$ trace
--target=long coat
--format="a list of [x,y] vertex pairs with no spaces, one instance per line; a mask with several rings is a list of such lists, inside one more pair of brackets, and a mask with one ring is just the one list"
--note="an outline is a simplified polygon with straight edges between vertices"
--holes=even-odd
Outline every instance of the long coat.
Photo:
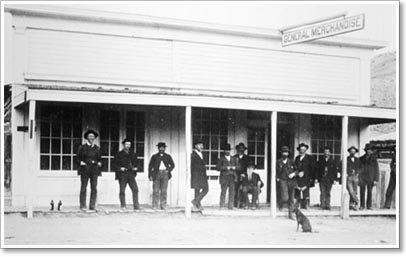
[[[220,170],[220,184],[225,184],[229,182],[230,181],[234,181],[238,178],[237,177],[236,171],[237,171],[239,167],[239,163],[237,157],[231,156],[230,157],[230,161],[228,161],[226,157],[224,155],[219,159],[216,167],[219,172]],[[229,170],[226,168],[230,166],[235,166],[236,170]]]
[[330,156],[327,162],[324,156],[322,158],[321,156],[317,164],[317,172],[315,178],[319,180],[319,182],[325,181],[326,182],[332,183],[338,179],[337,175],[338,171],[339,173],[338,164],[334,158]]
[[359,183],[360,185],[371,184],[375,181],[378,182],[379,180],[379,168],[377,160],[377,158],[373,155],[367,156],[366,154],[362,156],[361,155],[360,159],[362,166],[362,170],[359,177]]
[[296,168],[298,172],[302,171],[304,172],[304,176],[300,178],[301,177],[297,176],[297,183],[299,187],[307,186],[308,187],[313,187],[314,185],[314,181],[313,183],[314,176],[315,162],[312,156],[307,154],[306,154],[302,161],[301,159],[300,161],[300,155],[299,155],[295,158],[295,162]]
[[[124,172],[129,173],[135,176],[137,175],[137,171],[134,171],[133,168],[138,168],[138,160],[136,155],[133,151],[129,151],[127,154],[125,150],[122,150],[116,154],[113,160],[113,168],[115,172],[115,180],[119,180],[121,176]],[[122,167],[126,169],[126,171],[121,171]]]
[[200,189],[206,187],[208,184],[208,180],[205,163],[203,159],[194,151],[193,151],[191,155],[191,188],[196,189]]
[[[87,174],[94,174],[100,176],[101,176],[101,172],[100,167],[96,164],[101,161],[101,157],[100,150],[99,146],[95,145],[91,146],[86,143],[79,147],[77,154],[77,161],[79,165],[78,174],[78,175]],[[83,162],[87,165],[81,166],[79,162]]]

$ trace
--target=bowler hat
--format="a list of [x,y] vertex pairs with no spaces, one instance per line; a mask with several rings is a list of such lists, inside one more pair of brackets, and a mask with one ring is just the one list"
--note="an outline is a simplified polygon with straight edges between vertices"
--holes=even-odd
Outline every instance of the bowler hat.
[[370,150],[374,150],[374,148],[372,144],[368,143],[365,145],[364,151],[365,149],[365,151]]
[[357,152],[359,152],[359,151],[356,147],[352,146],[346,150],[349,152],[353,149]]
[[164,142],[160,142],[156,145],[158,148],[163,147],[167,147],[166,143]]
[[223,150],[228,151],[232,150],[231,149],[231,148],[230,144],[227,144],[225,145]]
[[198,144],[203,144],[204,146],[204,142],[200,139],[198,139],[194,141],[193,146],[196,146]]
[[241,142],[234,148],[238,149],[240,147],[244,148],[245,151],[247,148],[244,143]]
[[98,133],[92,129],[88,129],[84,134],[84,137],[86,140],[89,134],[93,134],[95,137],[96,139],[98,137]]
[[304,143],[300,143],[297,148],[298,151],[301,147],[305,147],[307,149],[310,147],[308,145]]
[[284,152],[290,152],[290,150],[288,146],[282,146],[281,149],[282,154]]
[[131,140],[127,138],[125,138],[122,142],[122,144],[125,144],[125,142],[129,142],[132,143],[132,140]]

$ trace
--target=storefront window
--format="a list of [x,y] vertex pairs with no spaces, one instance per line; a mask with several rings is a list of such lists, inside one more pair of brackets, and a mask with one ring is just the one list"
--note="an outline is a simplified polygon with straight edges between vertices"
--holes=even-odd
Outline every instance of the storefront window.
[[311,144],[312,150],[312,155],[318,160],[320,156],[323,156],[324,151],[324,147],[328,146],[328,147],[332,148],[334,158],[341,158],[341,118],[336,116],[311,115],[312,133]]
[[264,169],[265,151],[265,133],[266,129],[264,128],[250,128],[249,126],[248,131],[248,154],[251,161],[255,164],[257,169]]
[[76,153],[82,141],[82,107],[42,105],[40,115],[40,170],[77,170],[77,166]]
[[135,151],[140,162],[138,169],[138,172],[143,172],[145,155],[144,157],[145,134],[145,113],[143,112],[128,111],[126,115],[126,137],[133,142],[132,146],[132,150]]
[[[192,114],[193,112],[193,141],[200,139],[204,142],[205,149],[203,151],[204,158],[208,161],[207,166],[208,170],[216,170],[216,165],[219,158],[225,146],[228,142],[228,111],[223,109],[201,108],[194,108]],[[215,173],[209,173],[210,179],[217,179],[218,175]]]
[[120,145],[120,112],[115,110],[104,110],[100,112],[100,147],[102,159],[102,172],[111,172],[112,160],[117,152],[118,153]]

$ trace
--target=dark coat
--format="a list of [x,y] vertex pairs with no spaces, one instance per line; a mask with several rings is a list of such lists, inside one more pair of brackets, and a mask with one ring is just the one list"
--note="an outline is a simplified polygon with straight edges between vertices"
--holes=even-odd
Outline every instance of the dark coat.
[[[101,157],[100,150],[99,146],[95,145],[92,147],[86,143],[79,147],[77,154],[77,159],[79,167],[78,171],[78,175],[80,175],[88,173],[92,173],[101,176],[101,170],[97,163],[101,161]],[[81,167],[80,163],[82,160],[86,165]]]
[[366,154],[362,156],[361,155],[360,159],[362,166],[362,170],[359,177],[359,183],[362,185],[367,184],[371,184],[375,181],[378,182],[379,180],[379,168],[377,160],[377,158],[373,155],[367,156]]
[[[129,151],[128,153],[124,150],[122,150],[116,154],[113,160],[113,169],[115,172],[115,180],[119,180],[121,176],[121,174],[126,173],[130,173],[134,175],[135,176],[137,175],[137,171],[134,171],[133,168],[139,168],[138,165],[138,160],[136,155],[133,151]],[[126,171],[121,171],[122,167],[126,169]]]
[[258,173],[253,172],[252,175],[251,180],[248,180],[248,177],[246,173],[245,176],[242,177],[242,186],[257,186],[259,181],[260,183],[260,187],[261,189],[264,185],[264,184],[260,177]]
[[392,160],[390,164],[391,174],[390,172],[391,176],[396,176],[396,157],[395,157],[393,158],[392,159]]
[[203,159],[194,151],[193,151],[191,155],[191,188],[195,189],[199,189],[207,186],[208,182],[206,181],[208,180],[205,163]]
[[283,159],[281,158],[276,161],[276,175],[278,179],[282,180],[293,180],[297,179],[294,177],[291,179],[289,177],[289,175],[296,172],[296,168],[294,160],[290,158],[287,158],[287,160],[286,164],[283,163]]
[[246,174],[247,170],[248,162],[249,164],[249,159],[248,155],[243,155],[241,159],[238,154],[237,154],[233,156],[236,157],[238,161],[239,165],[237,170],[237,174],[240,179],[241,174]]
[[333,157],[331,155],[327,162],[324,156],[322,156],[317,163],[317,171],[315,179],[316,178],[319,182],[324,182],[333,183],[333,182],[338,180],[338,178],[337,174],[339,171],[338,166],[339,168],[339,165]]
[[310,155],[306,154],[302,161],[301,159],[300,161],[300,155],[299,155],[295,158],[295,162],[296,168],[298,172],[303,171],[304,171],[304,175],[301,179],[298,175],[296,179],[298,186],[301,187],[307,186],[308,187],[313,187],[314,185],[314,180],[315,174],[314,176],[315,163],[314,158]]
[[[224,155],[219,158],[216,168],[219,172],[220,170],[220,184],[225,184],[229,182],[230,181],[234,181],[238,178],[237,177],[236,171],[239,167],[238,159],[234,156],[230,156],[230,161],[228,161]],[[230,166],[235,166],[236,170],[229,170],[226,168]]]
[[175,166],[175,165],[172,158],[169,154],[165,153],[162,154],[162,155],[158,152],[151,157],[149,164],[149,169],[148,178],[152,177],[153,180],[156,180],[158,176],[159,171],[159,167],[161,163],[162,160],[168,172],[168,176],[169,180],[172,176],[171,173]]
[[350,156],[348,156],[347,159],[347,174],[348,176],[357,175],[361,172],[362,166],[359,158],[355,157],[354,158],[354,162],[352,161]]

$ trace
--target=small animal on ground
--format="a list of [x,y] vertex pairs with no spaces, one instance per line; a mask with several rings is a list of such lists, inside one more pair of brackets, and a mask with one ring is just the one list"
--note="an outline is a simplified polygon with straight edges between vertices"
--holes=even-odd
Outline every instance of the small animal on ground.
[[297,231],[299,231],[299,226],[301,226],[303,232],[312,232],[312,228],[309,220],[296,206],[293,211],[294,212],[296,216],[297,226]]

